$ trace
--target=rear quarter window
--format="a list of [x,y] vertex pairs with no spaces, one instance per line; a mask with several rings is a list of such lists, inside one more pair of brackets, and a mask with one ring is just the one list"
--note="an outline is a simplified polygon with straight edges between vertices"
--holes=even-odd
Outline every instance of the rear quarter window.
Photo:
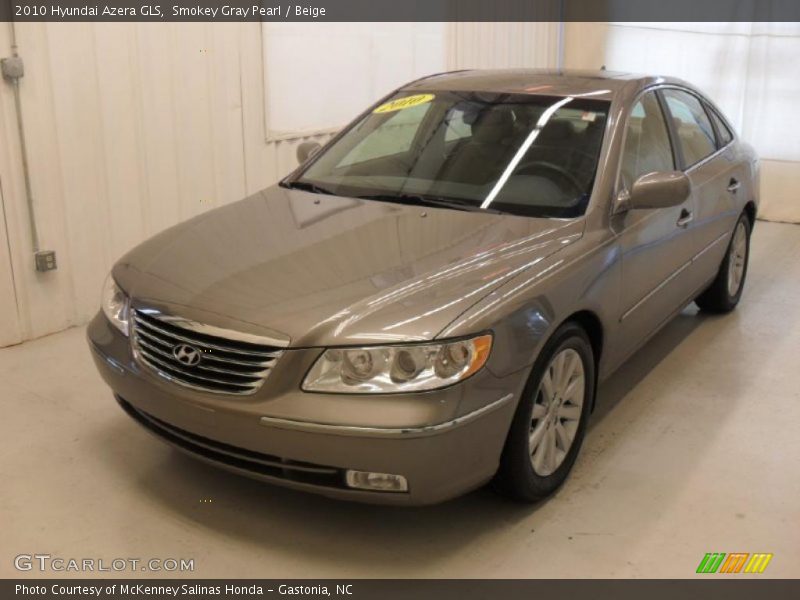
[[729,128],[718,114],[707,104],[705,106],[707,112],[714,124],[718,135],[718,147],[723,147],[733,140],[733,134]]

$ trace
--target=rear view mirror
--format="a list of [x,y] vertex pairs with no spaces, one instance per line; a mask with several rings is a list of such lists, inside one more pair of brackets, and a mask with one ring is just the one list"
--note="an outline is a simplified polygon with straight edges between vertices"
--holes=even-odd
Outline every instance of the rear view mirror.
[[685,202],[691,193],[691,184],[689,179],[684,173],[677,171],[668,172],[654,172],[642,176],[635,181],[631,189],[627,203],[628,208],[635,209],[653,209],[677,206]]
[[301,164],[310,158],[320,150],[321,146],[318,142],[310,141],[299,144],[296,151],[296,155],[299,163]]

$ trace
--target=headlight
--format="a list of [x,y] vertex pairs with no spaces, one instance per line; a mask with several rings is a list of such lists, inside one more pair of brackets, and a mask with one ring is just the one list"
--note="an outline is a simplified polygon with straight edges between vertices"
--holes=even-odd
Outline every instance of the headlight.
[[302,390],[317,392],[380,394],[430,390],[447,386],[467,378],[483,367],[489,355],[493,338],[488,334],[470,339],[424,344],[328,349],[320,356],[307,375],[302,386]]
[[117,285],[110,274],[104,284],[102,298],[102,308],[105,315],[112,324],[126,336],[128,335],[129,323],[129,298]]

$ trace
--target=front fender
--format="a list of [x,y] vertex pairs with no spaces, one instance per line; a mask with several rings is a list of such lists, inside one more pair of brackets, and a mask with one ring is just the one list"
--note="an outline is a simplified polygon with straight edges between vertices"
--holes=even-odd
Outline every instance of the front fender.
[[[455,320],[441,333],[440,337],[467,335],[471,332],[488,329],[494,332],[493,350],[486,367],[499,377],[531,367],[546,341],[558,327],[576,313],[589,312],[600,322],[604,340],[613,339],[614,317],[618,310],[621,271],[618,248],[613,234],[603,236],[587,236],[578,243],[572,245],[549,257],[536,267],[519,275],[484,298]],[[598,373],[603,373],[602,353]]]

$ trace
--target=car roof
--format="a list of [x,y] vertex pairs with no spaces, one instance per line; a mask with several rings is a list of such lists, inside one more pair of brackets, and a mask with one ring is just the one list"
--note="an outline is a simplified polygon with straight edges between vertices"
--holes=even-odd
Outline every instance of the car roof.
[[675,83],[681,85],[687,85],[678,79],[656,76],[601,70],[511,69],[496,69],[491,70],[466,70],[443,73],[423,78],[404,86],[403,90],[493,92],[497,93],[515,93],[560,96],[590,95],[599,99],[611,100],[622,92],[634,93],[643,88],[656,83]]

